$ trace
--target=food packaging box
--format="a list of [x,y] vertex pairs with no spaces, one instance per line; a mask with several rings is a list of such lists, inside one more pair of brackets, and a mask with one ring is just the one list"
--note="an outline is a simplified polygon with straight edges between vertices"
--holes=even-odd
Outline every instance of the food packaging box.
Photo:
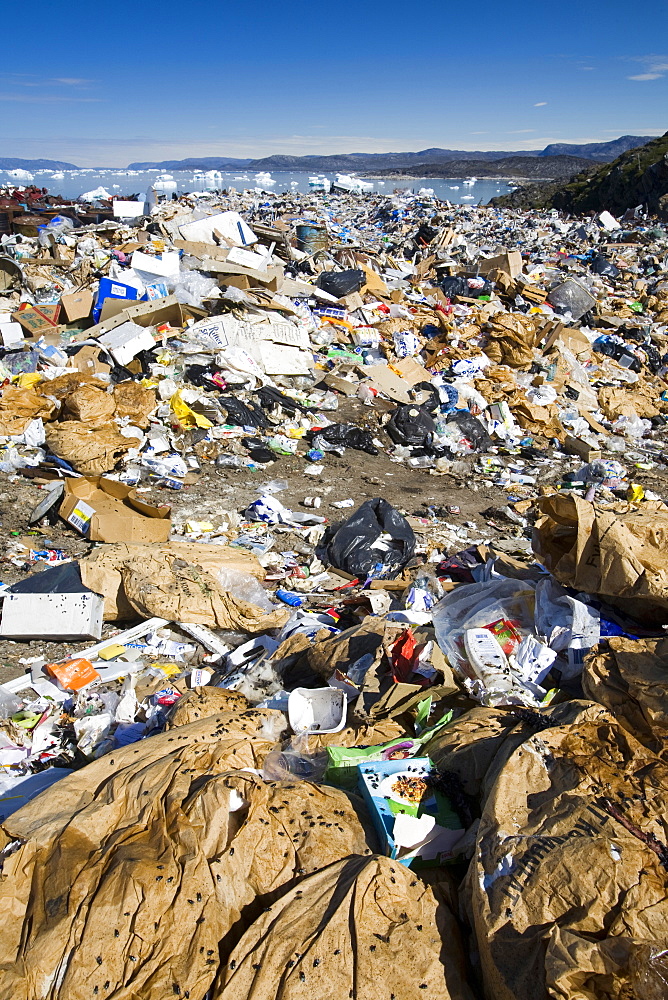
[[386,855],[409,867],[434,867],[451,861],[455,855],[453,849],[465,832],[459,819],[446,796],[425,782],[425,777],[431,774],[434,767],[429,757],[414,757],[406,760],[375,761],[359,765],[359,788],[365,800]]
[[103,477],[83,477],[66,480],[63,501],[59,510],[60,517],[91,541],[114,542],[164,542],[168,540],[171,530],[171,508],[154,506],[140,501],[134,489],[123,483]]
[[0,635],[6,638],[19,639],[37,638],[54,641],[100,639],[101,635],[104,606],[104,597],[93,593],[63,593],[59,594],[9,594],[4,598]]

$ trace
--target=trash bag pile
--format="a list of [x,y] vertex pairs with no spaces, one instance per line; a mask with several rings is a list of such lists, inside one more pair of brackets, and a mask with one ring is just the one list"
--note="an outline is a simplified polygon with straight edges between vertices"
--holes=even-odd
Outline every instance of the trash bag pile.
[[[0,637],[22,651],[21,673],[0,687],[0,999],[43,1000],[86,997],[215,1000],[326,998],[494,1000],[657,1000],[668,995],[666,697],[668,598],[662,435],[667,404],[665,234],[648,219],[578,218],[452,206],[425,195],[282,196],[232,191],[161,201],[130,223],[61,203],[62,221],[1,237],[6,256],[0,410],[6,490],[25,478],[38,485],[23,537],[8,541]],[[316,500],[288,505],[280,461],[297,455],[315,478],[346,448],[429,475],[439,499],[413,515],[378,495],[325,516]],[[206,520],[204,510],[175,515],[165,498],[208,465],[250,477],[254,497]],[[458,523],[447,490],[451,481],[497,487],[485,537]],[[81,544],[75,554],[29,547],[57,522]],[[46,211],[46,194],[34,194],[30,212]]]

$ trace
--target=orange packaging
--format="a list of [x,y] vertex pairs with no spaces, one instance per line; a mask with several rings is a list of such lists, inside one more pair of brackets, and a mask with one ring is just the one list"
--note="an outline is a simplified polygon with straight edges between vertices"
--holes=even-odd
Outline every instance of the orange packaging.
[[57,680],[61,687],[66,690],[77,691],[100,677],[90,661],[83,658],[77,658],[63,663],[46,664],[45,668],[48,673]]

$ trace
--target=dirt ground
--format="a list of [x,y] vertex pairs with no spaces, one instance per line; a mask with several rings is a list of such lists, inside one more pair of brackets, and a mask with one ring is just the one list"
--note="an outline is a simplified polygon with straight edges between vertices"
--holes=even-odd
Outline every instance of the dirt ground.
[[[530,529],[513,525],[489,510],[502,508],[510,501],[536,495],[538,486],[560,481],[564,471],[578,468],[580,463],[549,447],[543,454],[549,462],[537,466],[530,456],[525,459],[527,472],[537,477],[537,486],[506,488],[490,485],[489,473],[479,471],[475,455],[459,461],[452,473],[438,475],[391,461],[385,450],[374,456],[347,448],[343,456],[325,455],[323,473],[316,477],[303,474],[307,464],[302,456],[282,457],[255,472],[217,467],[211,463],[203,464],[199,479],[177,491],[154,485],[141,494],[143,499],[156,504],[171,503],[173,523],[177,533],[188,520],[225,521],[225,512],[242,511],[258,494],[258,486],[274,479],[286,479],[289,487],[277,496],[284,505],[297,511],[307,511],[303,498],[319,496],[322,502],[316,513],[331,522],[342,521],[367,498],[383,497],[404,514],[429,518],[431,509],[434,528],[446,524],[461,529],[461,541],[451,544],[448,555],[465,547],[468,543],[519,538],[525,546]],[[30,513],[45,494],[36,484],[20,476],[0,478],[0,507],[5,551],[0,553],[0,582],[12,584],[46,568],[44,563],[26,563],[19,567],[10,562],[12,543],[27,536]],[[36,640],[17,642],[0,639],[0,683],[22,674],[25,668],[20,659],[44,655],[48,663],[84,648],[91,643],[58,643]],[[51,525],[43,523],[34,539],[35,548],[58,548],[74,559],[85,556],[93,547],[61,520]],[[389,449],[391,442],[377,422],[377,412],[354,399],[345,399],[333,418],[367,426]],[[663,468],[659,466],[650,471],[633,470],[633,480],[663,495],[666,484]],[[332,503],[350,498],[355,502],[352,508],[338,510]],[[499,454],[504,463],[514,463],[520,456]],[[446,506],[459,506],[460,514],[447,513]],[[307,450],[307,442],[300,442],[300,454]],[[278,547],[282,550],[290,545],[287,539]],[[117,626],[105,625],[105,635]]]

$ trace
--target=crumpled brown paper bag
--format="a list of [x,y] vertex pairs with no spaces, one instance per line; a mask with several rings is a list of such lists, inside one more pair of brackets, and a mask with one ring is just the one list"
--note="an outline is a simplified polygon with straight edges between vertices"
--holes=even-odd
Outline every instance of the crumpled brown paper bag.
[[533,545],[534,551],[546,567],[559,581],[580,591],[600,595],[635,614],[655,615],[657,609],[668,608],[668,562],[665,557],[668,541],[668,507],[659,502],[645,502],[639,506],[622,503],[603,507],[573,496],[554,495],[538,499],[537,506],[542,515],[534,528]]
[[111,421],[115,413],[116,405],[113,395],[105,389],[97,387],[91,384],[85,384],[77,387],[63,397],[63,415],[65,419],[83,422],[91,427],[103,427]]
[[545,708],[541,713],[522,708],[508,709],[476,706],[443,728],[422,748],[421,753],[431,759],[440,772],[448,772],[457,776],[465,792],[481,810],[498,774],[515,750],[534,735],[550,725],[557,727],[576,722],[605,717],[605,709],[593,702],[574,700]]
[[596,1000],[656,996],[634,991],[634,977],[628,958],[649,945],[664,950],[668,923],[668,853],[665,818],[668,807],[668,766],[640,744],[607,714],[604,720],[577,723],[535,734],[515,751],[504,766],[488,798],[479,826],[475,851],[463,888],[475,933],[488,1000],[537,1000],[548,997],[563,1000]]
[[286,722],[280,712],[254,710],[202,720],[111,753],[59,783],[27,807],[12,815],[0,832],[3,843],[20,842],[7,859],[4,871],[4,903],[13,916],[13,930],[0,941],[0,996],[5,1000],[56,1000],[105,995],[115,1000],[162,1000],[173,995],[204,997],[224,959],[252,920],[294,880],[346,856],[370,851],[356,808],[345,793],[300,782],[266,782],[253,774],[227,768],[258,767]]
[[124,543],[110,544],[96,550],[78,563],[85,586],[105,597],[105,620],[129,620],[139,617],[159,617],[172,621],[190,622],[220,629],[231,629],[256,633],[283,626],[290,613],[281,606],[272,612],[266,612],[224,590],[216,576],[217,569],[226,568],[240,569],[262,578],[264,574],[254,557],[233,548],[194,543],[169,542],[162,545],[144,545]]
[[514,369],[528,369],[534,361],[534,348],[538,341],[539,321],[535,318],[519,314],[502,313],[491,318],[487,327],[488,341],[484,348],[484,352],[495,365],[506,365]]
[[289,890],[251,925],[221,971],[212,994],[213,1000],[294,1000],[307,997],[325,1000],[343,1000],[352,996],[358,1000],[419,1000],[427,996],[443,1000],[473,1000],[465,981],[458,929],[444,899],[401,864],[382,857],[350,857],[318,871]]
[[206,686],[189,690],[179,698],[170,711],[166,725],[166,729],[173,729],[201,719],[209,718],[222,712],[247,710],[250,706],[244,695],[239,692],[214,686]]
[[45,421],[51,420],[57,411],[57,404],[38,393],[33,389],[9,385],[0,391],[0,435],[21,435],[33,419],[41,418]]
[[101,475],[112,470],[120,458],[128,452],[130,448],[139,446],[139,438],[122,436],[119,432],[115,424],[97,427],[75,420],[68,420],[61,423],[47,425],[45,430],[47,445],[53,453],[70,464],[76,471],[89,476]]
[[610,637],[605,648],[586,657],[582,678],[582,686],[585,694],[605,706],[625,728],[646,746],[659,755],[665,752],[668,735],[668,639],[631,640],[620,637]]
[[129,380],[115,385],[113,392],[117,418],[129,417],[131,423],[142,428],[148,427],[149,416],[156,407],[157,398],[154,390],[148,389],[133,381]]

